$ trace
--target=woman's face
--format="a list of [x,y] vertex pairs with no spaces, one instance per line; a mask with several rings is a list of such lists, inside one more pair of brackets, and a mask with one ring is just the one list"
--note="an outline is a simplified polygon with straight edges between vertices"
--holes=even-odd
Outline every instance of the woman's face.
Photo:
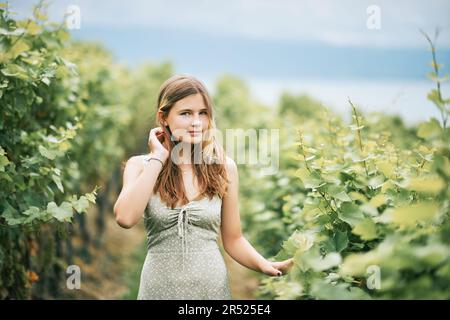
[[205,130],[208,130],[209,118],[208,110],[201,94],[195,94],[186,97],[176,102],[169,112],[167,119],[165,119],[165,125],[168,125],[173,135],[180,141],[192,143],[200,143]]

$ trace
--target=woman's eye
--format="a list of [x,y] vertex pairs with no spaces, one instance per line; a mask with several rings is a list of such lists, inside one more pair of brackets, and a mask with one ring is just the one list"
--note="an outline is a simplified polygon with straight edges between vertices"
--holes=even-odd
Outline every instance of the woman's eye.
[[[179,115],[187,115],[191,113],[188,112],[184,112]],[[200,112],[200,114],[209,114],[205,111],[201,111],[203,112]]]

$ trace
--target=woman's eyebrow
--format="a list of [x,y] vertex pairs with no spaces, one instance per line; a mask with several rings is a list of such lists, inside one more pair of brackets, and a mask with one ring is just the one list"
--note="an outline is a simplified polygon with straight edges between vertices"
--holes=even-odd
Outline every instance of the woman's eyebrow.
[[[194,109],[190,108],[184,108],[180,110],[178,111],[180,112],[187,111],[191,111]],[[203,108],[199,111],[207,111],[207,108]]]

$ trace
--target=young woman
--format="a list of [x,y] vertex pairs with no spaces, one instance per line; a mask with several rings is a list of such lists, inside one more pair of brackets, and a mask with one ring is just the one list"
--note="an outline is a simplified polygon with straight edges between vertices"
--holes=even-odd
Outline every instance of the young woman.
[[279,262],[268,261],[258,253],[244,237],[241,230],[238,202],[238,171],[235,162],[224,153],[214,134],[215,129],[214,112],[211,99],[204,85],[194,77],[186,75],[175,75],[164,82],[160,89],[157,105],[157,121],[159,126],[150,131],[148,144],[151,152],[147,155],[133,156],[127,162],[124,170],[123,187],[114,207],[117,224],[125,228],[132,228],[143,216],[147,233],[148,250],[141,275],[138,299],[231,299],[228,273],[217,242],[220,230],[223,247],[232,258],[245,267],[273,276],[282,275],[292,266],[292,259]]

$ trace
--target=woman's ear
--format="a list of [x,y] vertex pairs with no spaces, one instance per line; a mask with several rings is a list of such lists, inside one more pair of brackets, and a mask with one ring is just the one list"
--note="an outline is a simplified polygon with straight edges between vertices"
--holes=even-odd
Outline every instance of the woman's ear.
[[165,126],[167,126],[167,122],[163,119],[163,113],[160,111],[158,111],[156,117],[157,117],[157,121],[161,123]]

